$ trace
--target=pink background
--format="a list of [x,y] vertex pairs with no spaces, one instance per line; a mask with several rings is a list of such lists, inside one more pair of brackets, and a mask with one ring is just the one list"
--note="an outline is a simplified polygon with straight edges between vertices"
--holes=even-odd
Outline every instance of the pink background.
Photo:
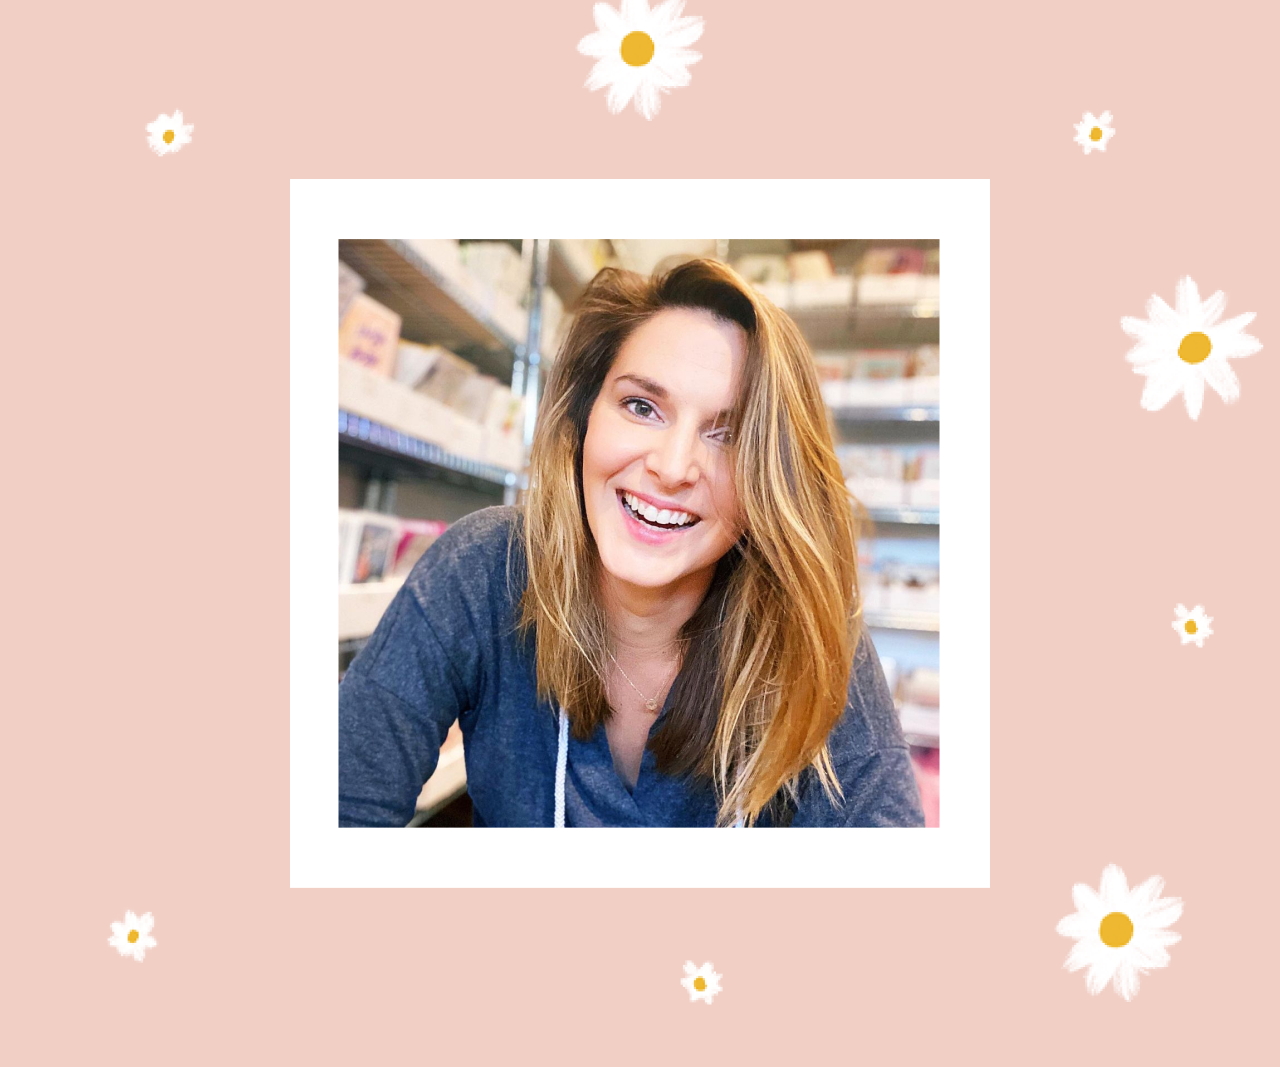
[[[5,79],[12,152],[9,269],[10,530],[28,522],[10,579],[16,605],[7,709],[8,961],[20,1062],[75,1063],[653,1061],[765,1063],[805,1056],[923,1062],[1256,1062],[1271,1038],[1275,824],[1266,812],[1277,728],[1274,665],[1276,310],[1273,21],[1255,4],[1038,5],[689,1],[707,23],[691,85],[668,96],[652,124],[581,88],[592,63],[574,48],[593,27],[590,2],[449,4],[24,7]],[[992,556],[993,888],[982,891],[290,891],[288,887],[288,178],[480,176],[990,177],[992,181]],[[1229,409],[1211,392],[1197,424],[1180,405],[1144,413],[1119,322],[1184,275],[1228,296],[1227,316],[1253,309],[1263,351],[1237,364],[1243,399]],[[1077,880],[1094,884],[1110,861],[1136,882],[1158,873],[1187,905],[1171,960],[1128,1004],[1061,969],[1071,942],[1055,933]],[[139,966],[105,944],[127,908],[155,913],[157,946]],[[143,127],[180,106],[194,141],[175,156],[153,157]],[[680,984],[684,960],[713,961],[725,989],[713,1005],[691,1004]],[[1204,604],[1217,631],[1203,649],[1178,645],[1174,603]],[[1086,157],[1071,139],[1084,110],[1115,113],[1108,152]]]

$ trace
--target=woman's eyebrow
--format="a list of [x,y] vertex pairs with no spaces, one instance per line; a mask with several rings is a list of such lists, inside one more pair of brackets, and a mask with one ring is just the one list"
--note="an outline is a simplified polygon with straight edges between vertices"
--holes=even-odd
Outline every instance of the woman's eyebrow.
[[[669,390],[654,380],[644,376],[630,373],[625,373],[615,378],[615,384],[624,381],[630,381],[653,394],[661,400],[666,401],[670,398]],[[726,408],[716,413],[715,419],[718,421],[732,414],[732,408]]]

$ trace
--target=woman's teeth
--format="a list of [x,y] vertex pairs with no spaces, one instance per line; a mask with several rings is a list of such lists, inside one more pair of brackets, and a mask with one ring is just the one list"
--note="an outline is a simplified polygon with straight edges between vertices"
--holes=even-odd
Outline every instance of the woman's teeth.
[[627,506],[632,513],[654,525],[661,525],[670,528],[677,528],[697,523],[698,519],[682,511],[672,511],[648,505],[629,493],[623,492],[622,496]]

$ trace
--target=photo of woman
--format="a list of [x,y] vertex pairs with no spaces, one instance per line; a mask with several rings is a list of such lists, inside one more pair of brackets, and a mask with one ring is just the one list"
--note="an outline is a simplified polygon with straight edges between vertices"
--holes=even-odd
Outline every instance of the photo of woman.
[[863,614],[859,577],[858,515],[836,447],[814,353],[793,319],[725,261],[705,255],[643,273],[611,266],[595,272],[576,303],[538,403],[522,501],[476,509],[453,521],[417,561],[341,679],[339,695],[339,825],[405,826],[456,722],[474,827],[911,827],[925,824],[909,743]]

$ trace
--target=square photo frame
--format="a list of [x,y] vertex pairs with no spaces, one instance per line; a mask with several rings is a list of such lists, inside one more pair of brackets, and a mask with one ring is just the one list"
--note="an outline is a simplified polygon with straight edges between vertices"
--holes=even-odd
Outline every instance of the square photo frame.
[[[990,207],[987,179],[671,179],[460,179],[368,180],[292,179],[290,193],[291,442],[290,887],[531,887],[987,888],[990,868]],[[946,462],[938,509],[947,517],[940,529],[940,670],[947,714],[940,728],[947,746],[939,827],[815,830],[741,835],[709,834],[691,828],[547,835],[538,828],[407,835],[338,826],[338,694],[329,672],[338,609],[331,585],[335,545],[332,516],[337,444],[332,427],[339,389],[331,357],[321,357],[333,337],[333,255],[340,239],[409,235],[436,239],[532,232],[564,239],[621,231],[648,240],[722,232],[746,238],[923,238],[940,242],[942,267],[938,311],[946,356],[939,369],[947,416],[940,427],[940,448]]]

